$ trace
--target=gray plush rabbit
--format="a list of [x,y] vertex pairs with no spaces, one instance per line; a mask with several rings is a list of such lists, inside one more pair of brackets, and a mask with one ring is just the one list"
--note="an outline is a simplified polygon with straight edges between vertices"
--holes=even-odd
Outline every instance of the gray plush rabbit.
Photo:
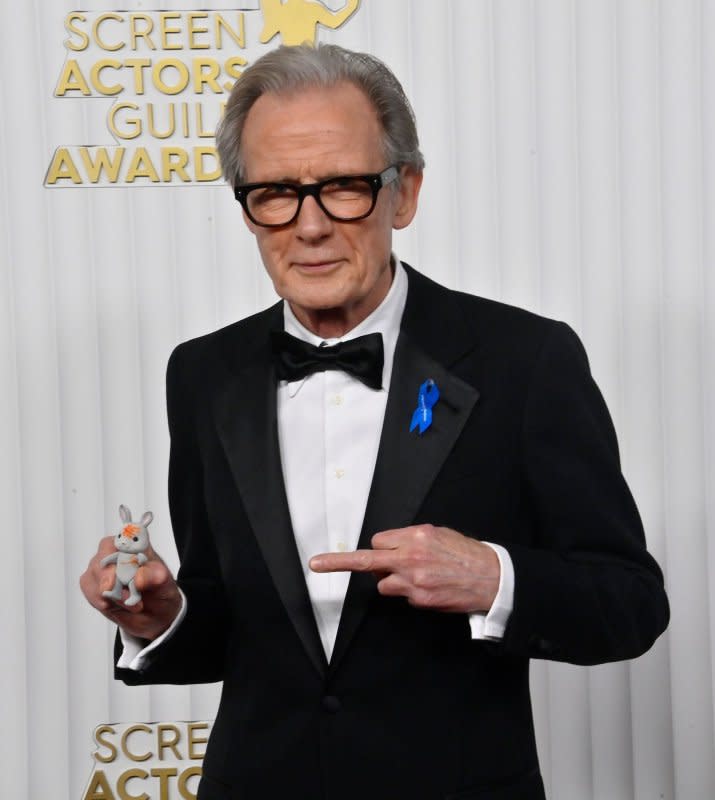
[[114,586],[112,590],[102,592],[103,597],[121,601],[123,586],[127,587],[130,593],[124,604],[128,606],[136,605],[141,599],[141,594],[136,588],[134,579],[139,566],[147,562],[148,558],[144,551],[149,547],[149,536],[147,527],[153,519],[152,511],[145,512],[139,523],[132,522],[130,509],[120,504],[119,513],[124,525],[121,530],[116,536],[114,542],[117,552],[111,554],[102,559],[101,566],[105,566],[116,563],[116,577]]

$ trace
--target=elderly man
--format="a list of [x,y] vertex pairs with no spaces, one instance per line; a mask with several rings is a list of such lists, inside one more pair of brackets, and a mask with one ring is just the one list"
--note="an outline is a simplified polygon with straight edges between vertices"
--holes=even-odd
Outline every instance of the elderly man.
[[131,608],[101,598],[114,568],[99,566],[111,543],[104,541],[81,581],[89,601],[120,626],[117,673],[127,683],[224,681],[223,694],[204,763],[200,800],[389,800],[542,800],[529,696],[528,663],[532,656],[586,664],[636,657],[648,649],[667,624],[668,608],[660,571],[645,549],[641,521],[620,471],[614,431],[579,342],[569,327],[511,307],[444,289],[396,259],[391,250],[392,230],[406,227],[416,214],[423,164],[411,109],[395,76],[377,59],[330,45],[272,51],[246,71],[233,90],[218,136],[222,164],[281,301],[270,309],[176,348],[168,368],[168,411],[171,436],[170,505],[181,566],[177,585],[156,554],[138,572],[143,602]]

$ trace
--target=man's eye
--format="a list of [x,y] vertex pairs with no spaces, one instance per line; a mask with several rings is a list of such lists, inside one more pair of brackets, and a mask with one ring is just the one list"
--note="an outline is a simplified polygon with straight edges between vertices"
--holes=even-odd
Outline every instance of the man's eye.
[[351,177],[339,177],[327,183],[325,189],[360,189],[366,187],[365,181]]
[[351,196],[367,194],[371,194],[371,188],[367,182],[363,180],[349,177],[336,178],[329,183],[325,184],[321,193],[333,196]]
[[250,195],[250,200],[252,204],[257,204],[262,205],[277,201],[288,199],[293,199],[296,195],[295,191],[292,187],[285,185],[275,185],[254,190]]

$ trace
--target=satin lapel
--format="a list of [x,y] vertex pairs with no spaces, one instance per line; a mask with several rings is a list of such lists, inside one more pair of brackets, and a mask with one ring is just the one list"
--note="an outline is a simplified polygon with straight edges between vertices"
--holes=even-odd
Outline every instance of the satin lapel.
[[266,361],[260,361],[242,370],[222,396],[218,398],[215,408],[218,431],[247,515],[276,588],[290,618],[311,660],[320,674],[326,674],[327,663],[312,609],[293,533],[282,474],[277,428],[276,392],[272,366]]
[[[413,523],[421,505],[434,480],[458,438],[479,396],[478,391],[455,375],[421,349],[403,331],[398,339],[390,388],[377,460],[358,547],[369,548],[372,535],[382,530],[404,527]],[[330,666],[332,671],[345,652],[375,593],[375,578],[370,574],[352,573]],[[433,425],[422,435],[409,431],[412,414],[416,407],[419,385],[431,377],[440,389],[440,398],[433,410]]]

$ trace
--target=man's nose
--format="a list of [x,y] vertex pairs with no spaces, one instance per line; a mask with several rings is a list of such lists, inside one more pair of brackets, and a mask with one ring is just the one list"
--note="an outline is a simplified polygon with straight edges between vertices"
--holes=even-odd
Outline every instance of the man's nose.
[[296,232],[299,238],[306,240],[313,240],[322,238],[330,234],[332,230],[333,222],[327,215],[319,205],[315,197],[308,195],[304,199],[295,223],[296,225]]

